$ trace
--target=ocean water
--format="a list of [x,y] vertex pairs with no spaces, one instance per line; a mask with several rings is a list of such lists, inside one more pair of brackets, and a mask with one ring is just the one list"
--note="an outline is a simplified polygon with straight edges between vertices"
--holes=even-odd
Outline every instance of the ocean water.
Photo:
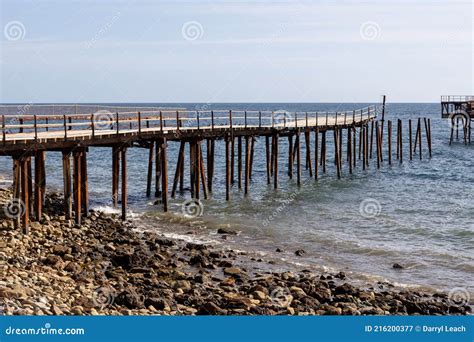
[[[402,119],[404,124],[404,162],[400,165],[395,158],[395,145],[393,145],[393,165],[389,166],[385,149],[383,166],[377,171],[375,159],[370,160],[370,167],[364,172],[358,159],[353,175],[349,175],[347,165],[344,159],[342,179],[338,179],[332,158],[332,134],[328,134],[328,172],[315,181],[303,167],[301,187],[287,177],[287,138],[280,138],[280,188],[276,190],[266,183],[264,138],[256,138],[254,166],[250,192],[247,197],[234,184],[230,202],[225,201],[225,176],[223,141],[216,142],[216,162],[213,192],[210,199],[202,201],[202,217],[186,217],[183,213],[183,203],[189,199],[189,191],[179,195],[170,204],[170,212],[165,214],[160,205],[153,205],[154,199],[145,197],[148,150],[133,148],[128,151],[129,203],[134,218],[141,226],[175,236],[209,242],[243,250],[270,258],[282,267],[343,270],[362,281],[369,279],[385,279],[399,284],[445,290],[464,289],[472,295],[474,291],[474,147],[462,145],[462,140],[449,146],[449,123],[441,118],[439,104],[411,104],[388,103],[385,120]],[[111,204],[111,153],[109,148],[91,148],[88,161],[91,206],[108,210]],[[186,104],[145,104],[171,107],[221,109],[312,111],[358,109],[370,104],[290,104]],[[408,119],[431,118],[433,157],[429,158],[423,130],[423,161],[415,154],[413,162],[408,159]],[[62,174],[59,153],[47,153],[47,184],[49,188],[61,190]],[[174,173],[178,142],[169,142],[170,184]],[[220,227],[240,231],[238,235],[223,240],[215,231]],[[7,178],[11,172],[11,160],[3,156],[0,171]],[[186,156],[185,183],[188,187],[188,156]],[[306,250],[303,256],[295,256],[294,251],[300,249]],[[395,262],[405,266],[400,270],[391,268]],[[301,156],[304,162],[305,151],[303,143]],[[310,147],[314,148],[314,135]],[[279,247],[283,252],[274,252]]]

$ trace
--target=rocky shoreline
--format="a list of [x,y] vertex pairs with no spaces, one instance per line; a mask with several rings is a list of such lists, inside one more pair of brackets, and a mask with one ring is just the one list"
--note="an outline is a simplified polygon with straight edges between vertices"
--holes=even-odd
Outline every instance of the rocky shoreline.
[[[430,293],[411,290],[401,290],[388,283],[378,282],[367,288],[355,287],[343,272],[335,274],[315,274],[307,270],[292,272],[250,271],[236,259],[247,258],[247,264],[257,263],[243,252],[219,249],[210,246],[169,239],[152,232],[140,232],[129,222],[122,223],[116,216],[92,211],[79,229],[61,215],[62,202],[60,194],[50,193],[47,197],[42,223],[33,222],[27,236],[12,228],[11,221],[2,211],[0,221],[0,314],[31,315],[276,315],[457,315],[471,314],[471,307],[464,301],[457,301],[444,293]],[[11,191],[0,190],[0,203],[3,207],[11,198]]]

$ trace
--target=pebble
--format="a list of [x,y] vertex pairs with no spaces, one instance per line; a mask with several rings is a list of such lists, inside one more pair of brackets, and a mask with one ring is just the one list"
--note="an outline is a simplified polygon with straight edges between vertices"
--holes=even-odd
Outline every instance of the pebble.
[[[245,314],[266,315],[286,314],[291,315],[328,315],[447,314],[469,314],[472,308],[467,305],[454,306],[446,293],[429,294],[420,291],[402,290],[389,283],[374,283],[366,288],[352,284],[344,272],[316,274],[310,270],[287,272],[268,271],[268,258],[257,258],[253,261],[244,253],[200,244],[168,239],[153,232],[137,233],[132,223],[122,223],[117,216],[92,211],[81,228],[74,227],[63,215],[62,194],[48,193],[45,202],[45,214],[42,223],[32,222],[31,234],[24,236],[12,229],[10,220],[0,219],[0,260],[10,262],[1,264],[0,299],[11,303],[5,314],[38,315],[174,315],[241,315]],[[0,203],[4,203],[11,198],[11,192],[0,189]],[[226,227],[217,231],[224,236],[237,234]],[[306,252],[299,248],[294,255],[303,256]],[[399,263],[393,268],[403,268]],[[284,252],[278,247],[277,252]]]

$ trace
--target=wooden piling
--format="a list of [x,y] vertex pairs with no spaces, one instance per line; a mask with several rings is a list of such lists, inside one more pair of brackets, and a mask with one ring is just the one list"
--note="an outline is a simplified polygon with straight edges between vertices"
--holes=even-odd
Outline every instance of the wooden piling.
[[349,128],[347,130],[347,158],[349,170],[349,174],[352,174],[352,135],[351,137],[352,130],[353,129]]
[[340,157],[340,152],[339,145],[340,143],[339,138],[339,134],[340,134],[339,130],[335,128],[333,131],[334,141],[334,152],[335,162],[338,180],[339,179],[341,178],[340,161],[339,159]]
[[115,209],[118,205],[118,193],[119,181],[120,157],[121,153],[119,147],[115,146],[112,149],[112,198],[113,206]]
[[342,159],[343,153],[343,130],[341,127],[338,131],[338,142],[339,152],[338,156],[339,156],[338,160],[339,164],[339,169],[342,175],[342,163],[343,157]]
[[161,193],[160,189],[161,171],[162,173],[161,166],[162,163],[160,159],[161,153],[161,145],[159,141],[157,141],[159,140],[155,141],[155,197],[160,197]]
[[177,188],[182,168],[184,162],[185,142],[181,141],[179,150],[177,164],[173,181],[172,187],[171,198],[175,198]]
[[225,184],[226,192],[226,200],[229,201],[230,199],[231,174],[230,167],[231,167],[230,162],[230,138],[226,136],[225,141],[225,165],[226,175],[225,179],[226,185]]
[[19,160],[21,160],[21,200],[24,205],[24,209],[23,213],[21,213],[21,209],[18,211],[22,214],[21,222],[22,226],[22,230],[24,234],[29,234],[29,222],[30,208],[29,204],[30,200],[30,190],[28,176],[28,167],[29,157],[23,157]]
[[[21,157],[19,158],[15,156],[13,159],[13,200],[22,201],[21,187],[22,183],[21,179],[22,175],[22,168],[23,162]],[[20,209],[17,215],[15,217],[13,223],[15,229],[19,229],[21,227],[22,213]],[[20,208],[22,203],[25,203],[20,201]]]
[[151,196],[151,192],[152,176],[153,170],[154,150],[154,143],[152,142],[149,147],[148,166],[147,177],[147,181],[146,196],[149,197]]
[[353,142],[352,147],[353,151],[352,155],[353,163],[353,167],[355,170],[356,166],[356,159],[357,159],[356,155],[357,137],[357,133],[356,126],[354,126],[352,127],[353,133]]
[[35,186],[34,193],[34,203],[36,220],[41,222],[43,205],[44,187],[45,172],[44,167],[45,167],[44,163],[45,151],[37,151],[35,154],[35,171],[34,188]]
[[361,125],[359,128],[359,148],[358,159],[361,160],[361,157],[363,145],[363,128]]
[[323,168],[323,173],[325,174],[327,170],[326,166],[327,146],[326,135],[326,131],[323,131],[322,134],[321,153],[321,165]]
[[266,155],[266,168],[267,184],[271,184],[271,172],[270,149],[270,145],[269,136],[265,136],[265,140],[266,152],[265,157]]
[[208,153],[207,164],[208,170],[207,168],[208,176],[208,188],[209,192],[212,192],[213,179],[214,171],[214,167],[215,143],[214,139],[208,139]]
[[[164,212],[168,212],[168,170],[167,147],[167,139],[162,137],[161,142],[161,159],[160,157],[161,163],[161,175],[162,187],[161,185],[162,193],[161,191],[163,208]],[[199,146],[199,153],[200,151],[200,144]],[[124,183],[127,180],[123,180]],[[122,159],[125,159],[125,155],[124,158]]]
[[430,131],[427,118],[425,116],[424,121],[425,130],[426,140],[427,144],[430,158],[431,158],[431,140]]
[[366,166],[368,169],[369,163],[369,133],[368,124],[366,124],[366,131],[365,129],[366,137],[366,155]]
[[422,135],[421,118],[418,118],[418,125],[419,129],[418,130],[418,138],[419,156],[420,160],[422,160]]
[[313,177],[313,172],[311,158],[311,150],[310,133],[309,129],[306,129],[305,132],[306,153],[306,168],[309,172],[309,176],[312,177]]
[[71,180],[71,174],[70,155],[70,151],[63,151],[62,154],[63,176],[64,195],[65,215],[68,220],[72,218],[72,203]]
[[120,148],[121,168],[121,207],[122,211],[121,218],[122,220],[126,220],[127,216],[127,202],[128,198],[127,189],[127,159],[126,157],[127,147],[123,146]]
[[196,148],[195,141],[190,141],[189,144],[190,145],[189,152],[189,174],[190,188],[191,198],[195,198],[195,171],[196,157],[195,150]]
[[374,130],[374,121],[372,121],[371,124],[370,141],[370,145],[369,158],[372,159],[373,153],[373,146]]
[[234,144],[235,140],[233,134],[231,134],[231,184],[233,185],[235,182],[234,172],[235,170],[235,148]]
[[318,154],[319,144],[319,128],[316,128],[314,132],[315,144],[315,150],[314,148],[315,154],[314,159],[315,163],[314,164],[315,170],[314,175],[315,173],[315,178],[317,181],[319,174],[319,158]]
[[[428,133],[429,137],[428,141],[429,151],[429,156],[431,159],[432,155],[432,147],[431,130],[431,120],[432,119],[428,118]],[[471,137],[470,130],[471,132],[470,123],[469,125],[469,144],[470,142],[470,135]]]
[[81,202],[82,198],[81,189],[82,191],[81,168],[81,151],[73,151],[73,165],[74,169],[73,176],[74,211],[75,215],[75,221],[76,225],[80,226],[82,221],[82,216],[81,212],[82,206]]
[[250,162],[251,155],[250,157],[251,150],[250,152],[251,147],[251,143],[250,141],[251,137],[247,136],[245,138],[245,173],[244,190],[244,194],[247,195],[249,190],[250,178],[250,166],[251,160]]
[[360,127],[361,131],[362,139],[361,145],[362,144],[360,151],[359,149],[359,154],[361,149],[362,151],[362,158],[363,170],[367,169],[366,168],[366,126],[364,125]]
[[33,190],[33,182],[32,163],[32,157],[28,155],[27,162],[27,176],[29,193],[28,200],[29,200],[27,204],[29,208],[30,213],[35,211],[34,210],[34,198],[31,194]]
[[249,176],[250,181],[252,178],[253,163],[254,157],[254,151],[256,138],[253,136],[251,136],[251,141],[250,158]]
[[[242,147],[242,136],[239,136],[238,139],[238,189],[242,189]],[[246,150],[247,152],[247,149]]]
[[387,125],[387,132],[388,130],[387,136],[388,154],[388,161],[389,165],[392,165],[392,124],[391,120],[388,120]]
[[300,186],[301,184],[301,149],[300,136],[300,132],[298,131],[296,132],[295,141],[296,153],[297,173],[297,185]]
[[201,144],[199,144],[199,151],[200,159],[199,157],[200,163],[200,176],[202,183],[204,199],[208,199],[209,194],[207,181],[206,180],[206,174],[205,170],[203,157],[202,148]]
[[84,149],[81,152],[81,191],[82,199],[81,201],[83,214],[88,217],[89,207],[89,191],[88,184],[87,163],[87,151],[88,150]]
[[375,123],[375,134],[376,144],[377,162],[377,169],[380,169],[380,138],[379,125],[378,121],[376,122]]
[[399,140],[400,148],[399,146],[400,152],[400,163],[403,163],[403,131],[402,122],[399,118],[398,120],[399,132]]
[[418,142],[418,140],[420,129],[420,121],[418,118],[417,125],[417,126],[415,134],[415,138],[413,150],[413,153],[416,153],[417,146]]
[[274,177],[274,188],[277,189],[278,187],[278,149],[279,137],[278,133],[275,133],[273,136],[274,140],[273,157],[274,163],[273,167]]
[[292,179],[293,175],[293,168],[294,158],[293,154],[294,150],[293,141],[293,137],[291,133],[288,137],[288,173],[289,179]]
[[413,152],[412,133],[412,120],[410,119],[408,120],[409,132],[409,156],[410,162],[413,158]]
[[[200,150],[200,140],[196,140],[194,150],[195,157],[194,168],[194,186],[195,198],[199,200],[200,198],[200,193],[201,173],[200,167],[201,165],[201,157],[199,152]],[[232,147],[232,143],[231,141],[231,145]]]

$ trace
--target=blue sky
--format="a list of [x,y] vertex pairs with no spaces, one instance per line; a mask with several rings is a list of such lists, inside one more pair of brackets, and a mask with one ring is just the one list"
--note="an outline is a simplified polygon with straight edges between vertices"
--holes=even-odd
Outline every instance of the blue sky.
[[440,94],[473,94],[473,43],[472,24],[474,13],[471,1],[427,1],[256,1],[84,1],[1,0],[1,79],[0,102],[309,102],[378,102],[381,94],[387,94],[388,100],[400,102],[438,102]]

